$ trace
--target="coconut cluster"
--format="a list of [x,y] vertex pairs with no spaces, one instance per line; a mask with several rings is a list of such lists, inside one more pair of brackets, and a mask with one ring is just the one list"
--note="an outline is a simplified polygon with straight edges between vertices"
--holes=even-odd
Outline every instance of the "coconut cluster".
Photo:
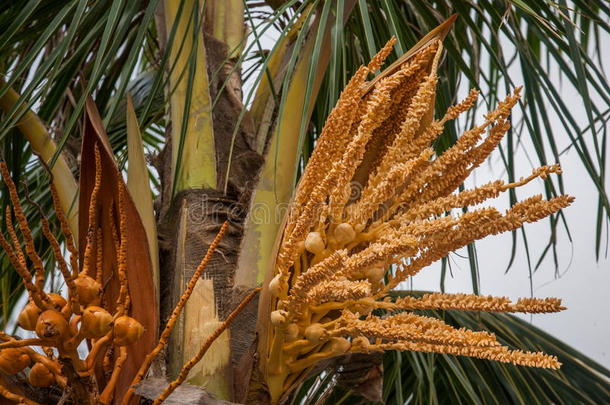
[[[105,259],[99,254],[96,261],[92,260],[92,253],[101,249],[101,231],[97,226],[97,200],[101,179],[100,153],[96,147],[96,181],[91,198],[88,229],[84,258],[81,264],[65,215],[60,207],[56,191],[51,184],[51,189],[55,210],[65,237],[65,243],[69,256],[69,263],[65,260],[60,245],[51,230],[47,219],[42,215],[42,231],[52,248],[57,265],[63,276],[67,287],[67,297],[44,291],[45,275],[41,259],[35,250],[31,230],[25,217],[17,191],[5,163],[0,161],[0,171],[8,189],[13,210],[8,207],[5,216],[9,239],[0,234],[0,242],[12,265],[22,278],[29,297],[28,301],[18,316],[18,325],[23,329],[34,332],[38,338],[18,340],[4,333],[0,334],[0,372],[10,376],[26,371],[29,383],[35,387],[47,387],[58,385],[64,389],[69,389],[71,383],[70,378],[92,378],[95,368],[105,359],[109,364],[109,373],[113,374],[113,352],[119,353],[139,340],[144,330],[140,322],[129,315],[129,291],[126,279],[126,240],[125,191],[122,183],[117,191],[119,198],[118,211],[119,223],[115,246],[117,256],[114,260],[121,285],[118,301],[112,305],[104,300],[101,274]],[[99,396],[101,403],[109,403],[115,386],[108,383]],[[80,358],[77,348],[86,339],[90,348],[87,358]],[[64,361],[69,361],[77,375],[63,375]],[[36,346],[43,348],[45,355],[32,349]],[[18,226],[13,226],[13,212]],[[111,377],[109,381],[117,380]]]
[[[146,376],[154,360],[168,344],[170,336],[190,296],[229,227],[228,220],[223,224],[188,283],[166,324],[156,345],[140,364],[127,389],[118,398],[115,392],[120,380],[125,381],[124,366],[130,352],[145,331],[143,325],[129,314],[131,301],[127,276],[126,187],[121,181],[118,185],[118,205],[110,207],[110,217],[115,219],[115,208],[118,215],[118,226],[112,220],[110,228],[114,256],[107,256],[102,248],[102,228],[97,222],[98,202],[101,180],[101,156],[96,144],[95,149],[95,183],[90,198],[86,244],[81,262],[65,214],[61,209],[55,187],[50,184],[54,207],[64,238],[70,264],[65,259],[59,243],[52,232],[47,218],[40,211],[42,232],[50,244],[59,270],[63,276],[67,289],[67,298],[52,292],[44,291],[45,273],[41,259],[35,251],[31,230],[26,220],[16,189],[5,163],[0,161],[0,172],[7,186],[18,227],[13,226],[12,211],[7,209],[5,217],[9,239],[0,233],[0,243],[15,270],[21,278],[30,298],[18,316],[19,327],[37,334],[36,338],[20,340],[0,331],[0,373],[11,376],[27,372],[27,380],[32,387],[45,387],[58,386],[72,403],[89,405],[118,403],[129,405],[135,400],[135,388]],[[190,371],[201,359],[212,343],[259,292],[259,287],[249,293],[212,335],[205,340],[196,356],[185,364],[177,378],[164,389],[153,403],[160,404],[179,386],[185,381]],[[108,260],[119,283],[118,297],[114,303],[108,303],[103,290],[103,269]],[[40,405],[11,387],[4,386],[0,377],[0,396],[15,402],[30,405]],[[84,340],[88,343],[89,353],[82,359],[77,349]]]
[[514,230],[526,223],[534,222],[557,212],[572,203],[573,197],[562,195],[545,200],[539,195],[517,203],[503,214],[493,207],[466,210],[506,191],[560,171],[558,164],[534,169],[532,174],[513,183],[498,180],[473,189],[459,189],[465,180],[497,147],[509,129],[511,108],[519,101],[520,89],[509,95],[477,125],[464,132],[454,145],[440,154],[431,148],[449,121],[454,120],[477,102],[478,91],[474,90],[461,102],[448,109],[438,120],[433,117],[438,65],[443,49],[440,41],[430,41],[399,66],[383,73],[371,82],[366,81],[367,75],[377,71],[394,46],[392,39],[368,65],[360,68],[349,82],[327,120],[298,186],[279,247],[273,274],[263,292],[268,298],[268,335],[261,341],[262,369],[274,403],[298,384],[316,363],[349,352],[366,352],[396,349],[463,355],[535,367],[558,368],[560,363],[553,356],[510,349],[500,345],[493,334],[456,329],[439,320],[404,311],[423,309],[450,309],[507,312],[555,312],[564,309],[559,298],[523,299],[514,304],[504,297],[483,297],[466,294],[440,294],[392,299],[389,292],[400,283],[451,252],[486,236]]

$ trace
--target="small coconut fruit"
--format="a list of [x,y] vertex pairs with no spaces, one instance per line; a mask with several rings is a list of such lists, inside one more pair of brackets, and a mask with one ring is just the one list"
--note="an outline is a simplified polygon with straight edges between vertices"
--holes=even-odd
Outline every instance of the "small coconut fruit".
[[20,348],[8,348],[0,350],[0,372],[1,372],[7,375],[13,375],[18,373],[30,365],[31,361],[29,356]]
[[121,316],[115,320],[113,329],[114,333],[114,343],[119,346],[127,346],[132,344],[136,342],[141,336],[144,330],[143,326],[135,319],[131,317],[127,316]]
[[26,330],[35,331],[37,321],[42,311],[38,307],[32,300],[25,305],[23,309],[20,313],[18,317],[18,323],[20,327]]
[[307,236],[305,240],[305,249],[310,252],[314,254],[318,254],[322,253],[325,248],[325,244],[323,238],[319,232],[310,232]]
[[374,267],[367,269],[364,273],[368,280],[372,283],[377,283],[383,280],[384,275],[385,277],[386,270],[384,267],[376,266],[378,267]]
[[35,329],[36,333],[40,338],[56,340],[64,339],[70,337],[70,327],[66,319],[62,316],[60,312],[55,310],[45,310],[39,317]]
[[364,349],[368,348],[370,346],[370,342],[369,339],[363,336],[358,336],[352,340],[352,346]]
[[30,370],[28,377],[28,380],[32,386],[37,387],[50,387],[56,383],[55,377],[52,373],[46,366],[41,363],[36,363]]
[[294,323],[289,323],[291,324],[286,325],[285,332],[285,340],[289,342],[297,339],[299,334],[299,329],[298,325]]
[[277,310],[270,313],[270,320],[273,325],[278,325],[282,324],[286,322],[286,318],[287,312],[283,310]]
[[58,311],[61,311],[62,309],[67,303],[66,299],[60,295],[56,293],[48,293],[47,295],[49,298],[54,309]]
[[339,337],[333,337],[330,341],[330,350],[333,354],[334,355],[340,355],[345,353],[350,349],[351,345],[351,344],[347,339]]
[[269,291],[272,296],[275,297],[279,296],[279,295],[281,288],[281,276],[282,275],[278,274],[269,282]]
[[101,285],[94,279],[86,275],[80,275],[74,280],[76,287],[78,295],[78,299],[80,303],[83,307],[87,307],[93,305],[99,305],[100,301],[101,293]]
[[340,223],[335,229],[333,234],[336,241],[341,244],[344,245],[351,242],[355,239],[356,233],[353,227],[348,223]]
[[314,343],[316,343],[325,335],[326,331],[324,327],[320,324],[319,323],[315,323],[310,325],[305,329],[304,333],[304,337],[308,340]]
[[80,329],[83,336],[90,339],[95,338],[99,338],[107,334],[112,328],[113,317],[108,311],[103,308],[96,306],[89,306],[82,313]]

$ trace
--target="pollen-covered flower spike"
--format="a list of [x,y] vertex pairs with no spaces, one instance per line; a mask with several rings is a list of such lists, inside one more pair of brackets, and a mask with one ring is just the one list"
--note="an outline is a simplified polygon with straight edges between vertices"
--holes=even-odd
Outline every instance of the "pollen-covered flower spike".
[[[514,230],[527,223],[538,221],[570,205],[573,197],[562,195],[545,200],[540,196],[531,197],[502,212],[492,207],[479,208],[463,213],[463,208],[480,204],[516,187],[561,171],[558,165],[542,166],[513,184],[498,180],[472,189],[458,190],[467,178],[497,147],[510,127],[509,115],[520,98],[521,89],[517,88],[484,117],[481,123],[464,132],[454,145],[437,155],[431,147],[447,124],[475,105],[479,92],[473,89],[466,98],[435,119],[433,113],[438,66],[443,47],[441,41],[433,41],[389,74],[384,74],[371,85],[366,82],[367,75],[380,67],[394,44],[390,41],[368,67],[358,70],[347,85],[326,123],[298,186],[279,247],[274,270],[263,292],[271,302],[261,367],[274,403],[299,382],[316,363],[349,352],[367,352],[393,349],[455,354],[542,368],[557,368],[561,365],[554,356],[508,349],[497,342],[493,334],[453,328],[442,321],[407,312],[423,309],[542,313],[564,310],[559,299],[520,299],[514,304],[508,298],[438,293],[393,299],[389,295],[390,290],[449,253],[486,236]],[[350,193],[355,184],[359,193]]]

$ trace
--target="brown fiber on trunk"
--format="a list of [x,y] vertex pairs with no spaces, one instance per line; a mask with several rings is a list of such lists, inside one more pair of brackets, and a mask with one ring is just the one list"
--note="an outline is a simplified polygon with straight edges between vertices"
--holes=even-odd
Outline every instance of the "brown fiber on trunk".
[[[234,128],[243,109],[241,101],[241,83],[238,69],[231,74],[235,60],[226,60],[227,48],[225,44],[206,34],[205,42],[210,82],[210,99],[216,101],[213,112],[213,123],[216,151],[218,183],[216,189],[193,189],[181,191],[171,197],[170,141],[166,142],[166,149],[158,157],[155,162],[160,174],[163,192],[156,206],[160,209],[159,224],[161,279],[161,299],[162,319],[165,320],[182,292],[184,281],[189,279],[224,221],[229,220],[231,224],[202,277],[212,279],[218,317],[222,321],[252,286],[234,286],[234,277],[243,229],[242,225],[246,215],[252,190],[263,160],[261,156],[253,150],[253,126],[249,114],[245,113],[237,132]],[[231,357],[234,367],[246,348],[251,346],[254,336],[257,303],[255,299],[235,320],[231,327]],[[184,215],[185,223],[184,245],[181,250],[184,270],[182,275],[175,266],[179,255],[176,237],[179,233],[180,223]],[[183,358],[177,345],[173,345],[174,350],[170,355],[170,374],[175,370],[175,360]],[[229,156],[232,164],[229,169]]]

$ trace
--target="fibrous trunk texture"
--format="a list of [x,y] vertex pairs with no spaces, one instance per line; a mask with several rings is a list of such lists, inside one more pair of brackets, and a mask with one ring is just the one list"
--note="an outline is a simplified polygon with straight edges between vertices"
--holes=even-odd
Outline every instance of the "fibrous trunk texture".
[[[227,58],[228,46],[206,33],[205,38],[208,74],[210,78],[210,98],[217,101],[213,111],[213,121],[218,183],[216,189],[207,188],[184,190],[172,196],[171,174],[170,166],[171,152],[166,149],[155,162],[160,172],[163,186],[162,196],[158,203],[161,265],[161,298],[162,320],[166,320],[169,312],[179,298],[185,282],[190,278],[224,221],[229,220],[231,224],[202,278],[211,280],[208,284],[213,286],[214,305],[218,320],[222,320],[253,286],[234,286],[234,276],[242,232],[242,224],[247,213],[251,191],[263,159],[252,147],[253,129],[249,115],[245,114],[237,131],[235,127],[243,108],[241,101],[241,84],[238,68],[233,71],[235,60]],[[231,345],[230,366],[218,371],[222,376],[224,388],[221,396],[232,396],[232,383],[235,366],[246,348],[251,347],[254,338],[256,302],[252,302],[234,322],[231,329],[240,333],[229,333]],[[175,374],[183,356],[183,335],[179,332],[173,338],[177,341],[170,349],[168,374]],[[192,342],[196,346],[202,342]]]

